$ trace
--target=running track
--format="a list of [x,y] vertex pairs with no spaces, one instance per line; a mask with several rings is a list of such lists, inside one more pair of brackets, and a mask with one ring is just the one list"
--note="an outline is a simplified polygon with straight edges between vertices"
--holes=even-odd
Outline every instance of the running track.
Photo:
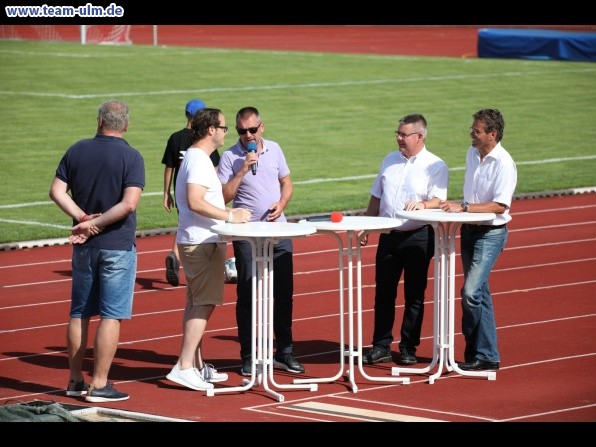
[[[357,394],[345,380],[321,384],[317,391],[283,390],[285,401],[280,403],[258,386],[244,393],[219,394],[208,398],[203,392],[184,389],[164,378],[176,361],[181,340],[181,317],[185,295],[183,285],[172,289],[165,280],[164,259],[171,246],[172,235],[138,238],[138,274],[132,320],[123,322],[120,345],[109,376],[118,388],[132,395],[128,401],[102,405],[113,408],[194,421],[216,422],[369,421],[433,420],[459,422],[509,421],[514,422],[596,422],[596,388],[593,372],[596,368],[596,301],[596,193],[580,194],[513,201],[509,241],[491,276],[491,289],[494,297],[502,362],[495,381],[462,377],[450,371],[432,385],[422,376],[412,376],[410,385],[369,382],[356,372]],[[68,375],[65,337],[71,282],[69,245],[0,252],[0,403],[5,404],[37,400],[86,405],[83,400],[63,395]],[[304,377],[329,377],[339,370],[337,242],[331,236],[314,235],[295,239],[295,304],[294,319],[295,351],[307,369]],[[229,381],[217,386],[237,386],[241,380],[236,337],[234,284],[225,285],[225,304],[217,308],[209,323],[204,343],[205,358],[230,375]],[[374,281],[374,256],[378,237],[373,235],[363,251],[363,343],[368,349],[372,332]],[[418,351],[423,363],[432,356],[433,269],[431,265],[422,343]],[[455,350],[457,360],[462,361],[464,339],[459,331],[460,302],[457,296]],[[393,363],[365,367],[370,375],[389,376]],[[395,320],[400,321],[403,309],[403,292],[400,284]],[[276,372],[277,382],[288,383],[298,375]],[[457,255],[456,291],[461,287],[461,264]],[[90,351],[84,369],[91,371]]]

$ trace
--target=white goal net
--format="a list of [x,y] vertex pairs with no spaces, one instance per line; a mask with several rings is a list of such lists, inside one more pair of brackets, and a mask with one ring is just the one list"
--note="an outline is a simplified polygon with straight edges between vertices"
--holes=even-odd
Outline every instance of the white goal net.
[[81,44],[125,45],[133,44],[130,38],[130,33],[131,25],[81,25]]
[[0,39],[19,40],[53,41],[62,42],[79,42],[83,45],[87,44],[100,45],[145,45],[152,44],[158,46],[158,25],[152,25],[0,25]]

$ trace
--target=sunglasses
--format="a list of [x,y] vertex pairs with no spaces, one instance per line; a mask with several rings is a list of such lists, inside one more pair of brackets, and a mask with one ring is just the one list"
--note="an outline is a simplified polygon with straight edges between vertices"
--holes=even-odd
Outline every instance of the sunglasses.
[[237,133],[240,135],[244,135],[248,133],[246,132],[251,132],[249,133],[253,134],[257,133],[262,124],[259,124],[259,125],[255,127],[251,127],[246,129],[236,127]]

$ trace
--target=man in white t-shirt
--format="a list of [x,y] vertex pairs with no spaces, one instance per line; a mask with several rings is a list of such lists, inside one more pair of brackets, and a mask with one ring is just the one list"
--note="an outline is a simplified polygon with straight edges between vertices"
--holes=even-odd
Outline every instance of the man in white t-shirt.
[[216,305],[223,305],[224,279],[222,274],[226,257],[226,242],[220,240],[219,236],[211,230],[212,226],[227,221],[232,223],[247,222],[251,216],[251,212],[243,208],[231,209],[225,208],[222,187],[209,156],[224,144],[224,140],[227,129],[225,118],[219,109],[204,108],[193,117],[191,125],[193,132],[194,142],[187,150],[177,176],[175,192],[179,214],[179,221],[176,239],[180,258],[187,282],[186,287],[186,303],[183,316],[183,336],[178,360],[167,377],[171,381],[195,390],[205,390],[213,388],[213,383],[227,380],[227,374],[218,372],[212,365],[203,361],[201,353],[202,339],[209,319]]

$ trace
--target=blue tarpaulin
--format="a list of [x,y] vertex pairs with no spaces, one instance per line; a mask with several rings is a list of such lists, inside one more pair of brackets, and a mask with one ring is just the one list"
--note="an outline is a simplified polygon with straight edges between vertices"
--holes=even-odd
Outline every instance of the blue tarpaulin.
[[478,39],[478,57],[487,58],[515,58],[545,60],[596,61],[596,33],[584,32],[571,32],[537,29],[498,29],[484,28],[479,30]]

